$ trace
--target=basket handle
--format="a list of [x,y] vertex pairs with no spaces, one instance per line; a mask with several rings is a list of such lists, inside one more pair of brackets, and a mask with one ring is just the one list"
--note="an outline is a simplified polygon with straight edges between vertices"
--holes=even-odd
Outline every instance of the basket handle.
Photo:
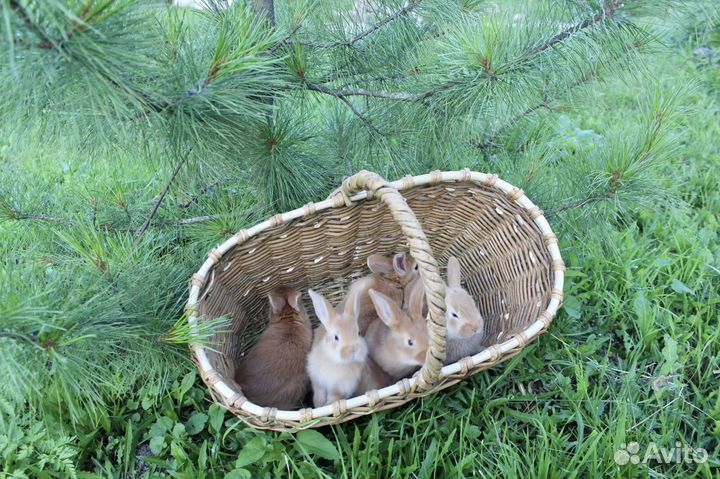
[[445,310],[445,284],[440,275],[437,262],[433,256],[431,248],[420,223],[402,195],[378,174],[363,170],[344,180],[343,185],[330,196],[340,195],[347,205],[351,204],[350,197],[361,191],[368,191],[368,198],[375,196],[387,205],[393,218],[400,226],[410,248],[410,255],[419,266],[419,272],[425,288],[429,314],[428,320],[429,348],[425,362],[419,373],[418,385],[421,390],[427,390],[439,380],[441,368],[446,357],[446,344],[447,336]]

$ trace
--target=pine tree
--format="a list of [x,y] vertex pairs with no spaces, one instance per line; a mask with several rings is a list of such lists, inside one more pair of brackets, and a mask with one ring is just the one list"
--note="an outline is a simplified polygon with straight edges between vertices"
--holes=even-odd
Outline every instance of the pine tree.
[[[547,124],[547,112],[561,105],[593,109],[583,102],[595,81],[642,75],[643,51],[656,45],[652,31],[636,20],[665,10],[672,2],[573,0],[493,3],[475,0],[396,0],[323,2],[308,0],[205,1],[205,8],[197,10],[138,0],[0,0],[2,31],[0,70],[5,81],[0,112],[5,142],[0,153],[7,165],[0,192],[0,234],[10,240],[2,246],[0,317],[1,397],[51,418],[68,416],[76,423],[100,421],[107,405],[141,384],[155,384],[160,395],[164,378],[186,354],[172,345],[183,340],[182,328],[170,329],[180,315],[187,279],[209,247],[269,214],[320,199],[348,175],[360,169],[374,170],[390,179],[440,169],[464,168],[493,172],[523,188],[570,235],[590,216],[607,221],[621,220],[622,212],[662,194],[652,182],[658,158],[672,153],[673,95],[653,90],[643,95],[646,112],[601,137],[570,125]],[[39,177],[23,176],[24,167],[44,170]]]

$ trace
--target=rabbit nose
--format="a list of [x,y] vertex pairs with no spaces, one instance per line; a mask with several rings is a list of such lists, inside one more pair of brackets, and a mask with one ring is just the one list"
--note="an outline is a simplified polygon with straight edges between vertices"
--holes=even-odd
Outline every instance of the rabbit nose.
[[343,346],[340,350],[340,355],[343,359],[347,359],[353,356],[353,351],[351,347],[347,346]]
[[461,329],[461,336],[465,337],[469,337],[477,333],[478,331],[478,327],[474,325],[469,325],[465,324]]

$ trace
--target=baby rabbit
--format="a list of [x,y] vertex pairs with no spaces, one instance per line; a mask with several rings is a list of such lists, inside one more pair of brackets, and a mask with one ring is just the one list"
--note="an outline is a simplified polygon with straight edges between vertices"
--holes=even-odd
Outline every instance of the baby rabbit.
[[389,385],[393,382],[391,377],[368,355],[361,377],[361,378],[354,395],[361,395],[368,391],[375,389],[380,389]]
[[[367,259],[367,265],[372,273],[355,281],[351,285],[345,300],[355,294],[360,294],[359,325],[360,334],[364,336],[370,323],[378,317],[368,292],[371,288],[389,297],[398,304],[402,305],[407,286],[418,277],[417,266],[412,258],[406,253],[397,253],[391,258],[376,254],[370,255]],[[339,307],[344,308],[344,301]]]
[[484,335],[484,321],[472,297],[461,285],[461,268],[458,259],[454,257],[449,257],[447,274],[448,282],[445,299],[447,308],[446,314],[448,338],[446,348],[447,354],[445,364],[451,364],[464,357],[478,353],[483,349],[482,343]]
[[312,348],[307,359],[307,369],[312,385],[314,406],[319,407],[350,396],[355,392],[360,381],[367,357],[367,346],[364,338],[360,336],[358,328],[358,316],[360,297],[357,293],[346,299],[344,310],[338,311],[319,293],[309,290],[315,311],[322,324],[316,328]]
[[390,377],[393,382],[408,376],[423,365],[428,347],[428,335],[426,322],[421,313],[424,293],[424,288],[421,281],[417,281],[410,293],[409,308],[407,312],[389,297],[372,289],[369,290],[369,294],[378,314],[380,321],[373,321],[368,328],[366,336],[370,356]]
[[237,368],[235,378],[247,398],[258,405],[288,410],[295,408],[309,391],[310,383],[306,368],[307,358],[312,342],[312,326],[306,311],[300,301],[301,292],[288,287],[278,287],[268,294],[270,309],[269,324]]

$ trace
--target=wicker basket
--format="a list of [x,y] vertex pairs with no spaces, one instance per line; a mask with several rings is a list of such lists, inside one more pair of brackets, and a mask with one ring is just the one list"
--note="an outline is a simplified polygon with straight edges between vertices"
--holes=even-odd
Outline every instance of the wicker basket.
[[[231,331],[214,339],[214,348],[193,345],[192,354],[202,377],[217,402],[255,428],[291,431],[345,422],[376,411],[397,407],[412,399],[434,393],[517,354],[549,326],[562,301],[564,269],[556,237],[539,208],[518,189],[494,176],[467,170],[412,176],[390,183],[373,173],[363,171],[349,178],[326,200],[275,216],[251,228],[239,232],[211,252],[199,271],[193,276],[187,308],[190,324],[226,315],[231,319]],[[267,320],[267,292],[282,284],[307,291],[308,286],[323,293],[333,304],[339,302],[351,281],[367,273],[366,257],[373,253],[388,254],[407,250],[417,263],[427,293],[430,346],[425,363],[417,375],[380,390],[321,407],[287,411],[255,405],[246,399],[234,379],[235,362],[264,328]],[[446,341],[444,287],[438,262],[444,266],[451,255],[460,259],[465,285],[474,297],[485,320],[486,350],[443,367]]]

